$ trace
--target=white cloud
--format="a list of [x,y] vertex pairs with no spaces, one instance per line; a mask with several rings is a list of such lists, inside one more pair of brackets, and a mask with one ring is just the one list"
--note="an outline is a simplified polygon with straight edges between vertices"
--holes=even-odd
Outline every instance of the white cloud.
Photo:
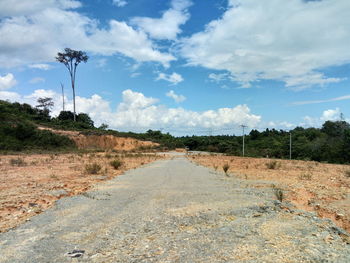
[[[55,57],[59,51],[68,46],[74,49],[82,50],[96,54],[110,56],[110,55],[121,54],[131,58],[139,62],[151,61],[160,63],[167,67],[175,57],[168,53],[159,51],[154,43],[148,38],[147,34],[139,30],[136,30],[124,22],[115,20],[110,20],[108,27],[99,28],[99,21],[90,18],[77,12],[73,9],[80,6],[78,1],[64,0],[48,0],[48,3],[39,0],[35,0],[33,8],[25,12],[15,8],[8,8],[2,11],[5,17],[1,20],[0,27],[0,63],[1,67],[12,67],[31,64],[37,65],[55,61]],[[5,0],[0,3],[10,4],[12,0]],[[35,4],[43,2],[42,6]],[[31,66],[37,68],[41,66]]]
[[15,78],[12,73],[8,73],[7,75],[1,76],[0,74],[0,90],[10,89],[11,88],[17,84],[17,82]]
[[350,17],[348,13],[350,6],[350,0],[332,0],[314,1],[294,0],[290,1],[280,0],[263,1],[259,0],[230,0],[228,9],[220,19],[212,21],[208,24],[203,32],[197,33],[182,41],[181,53],[188,61],[189,65],[197,65],[216,70],[227,70],[235,81],[244,84],[259,80],[277,80],[285,82],[286,86],[293,89],[306,88],[315,85],[324,85],[341,81],[341,78],[329,78],[321,72],[323,68],[345,64],[350,62],[350,51],[349,47],[350,39]]
[[152,38],[158,39],[162,39],[175,40],[178,34],[182,32],[180,26],[186,23],[190,16],[187,9],[192,3],[188,0],[172,0],[170,9],[164,12],[161,18],[137,17],[132,18],[131,21],[132,24],[136,25],[144,31],[148,33]]
[[178,103],[182,102],[187,99],[186,98],[185,96],[176,94],[173,90],[170,90],[170,91],[166,93],[166,97],[167,96],[173,99],[174,99],[175,102]]
[[170,82],[174,85],[175,85],[185,80],[183,78],[180,74],[174,72],[170,75],[163,73],[159,73],[157,78],[155,79],[158,80],[164,80]]
[[43,83],[45,82],[45,79],[41,77],[34,77],[36,78],[32,78],[29,82],[30,84],[34,84]]
[[332,121],[339,120],[340,116],[341,113],[339,108],[335,108],[337,109],[333,109],[325,110],[322,115],[321,120],[325,121],[330,120]]
[[123,7],[123,6],[127,5],[127,1],[123,0],[113,0],[113,4],[119,7]]
[[45,71],[51,69],[51,66],[48,64],[34,64],[27,66],[30,68],[45,70]]
[[[88,113],[95,122],[97,126],[102,123],[106,123],[112,128],[125,131],[144,131],[150,129],[158,129],[162,127],[172,130],[179,135],[196,133],[202,129],[223,129],[232,128],[233,125],[237,125],[244,123],[250,127],[257,126],[261,119],[260,116],[252,114],[247,105],[239,105],[232,108],[220,108],[216,110],[210,110],[202,112],[197,112],[188,110],[181,108],[169,108],[160,104],[157,99],[145,96],[144,94],[130,90],[125,90],[122,94],[122,100],[119,104],[116,110],[112,110],[109,102],[105,100],[100,96],[95,94],[89,98],[77,96],[76,99],[77,111]],[[22,96],[16,93],[7,94],[7,99],[24,103],[28,103],[35,106],[39,97],[52,97],[55,104],[52,113],[55,117],[62,109],[62,99],[61,95],[51,90],[37,90],[28,96]],[[66,98],[66,110],[73,110],[72,101]]]
[[330,102],[346,100],[350,100],[350,95],[346,95],[338,97],[323,100],[319,100],[305,101],[301,101],[293,102],[292,105],[299,105],[316,104]]
[[130,76],[133,78],[135,78],[141,75],[141,73],[139,72],[133,72]]
[[79,1],[69,0],[44,0],[46,1],[38,0],[23,1],[13,0],[0,0],[0,18],[3,17],[15,16],[30,15],[34,13],[42,11],[48,8],[56,8],[69,9],[81,7],[81,3]]
[[230,79],[229,78],[230,74],[226,73],[220,73],[218,74],[214,73],[210,73],[208,76],[210,80],[218,83],[222,81]]
[[339,108],[334,108],[336,109],[330,109],[323,111],[322,116],[320,117],[314,117],[306,116],[303,118],[304,122],[300,124],[302,125],[300,126],[319,127],[326,121],[333,121],[340,120],[340,118],[341,112]]
[[21,95],[15,92],[4,91],[0,90],[0,96],[1,100],[7,100],[13,102],[17,102],[21,101]]

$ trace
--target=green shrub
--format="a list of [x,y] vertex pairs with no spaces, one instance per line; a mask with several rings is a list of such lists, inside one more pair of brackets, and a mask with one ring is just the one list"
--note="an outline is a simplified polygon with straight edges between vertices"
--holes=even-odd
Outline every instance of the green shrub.
[[85,167],[85,171],[89,174],[97,174],[101,169],[102,168],[101,165],[100,165],[96,163],[91,163],[93,164],[87,164]]
[[122,166],[123,162],[117,159],[116,159],[112,161],[111,160],[110,164],[113,168],[117,170],[118,169]]

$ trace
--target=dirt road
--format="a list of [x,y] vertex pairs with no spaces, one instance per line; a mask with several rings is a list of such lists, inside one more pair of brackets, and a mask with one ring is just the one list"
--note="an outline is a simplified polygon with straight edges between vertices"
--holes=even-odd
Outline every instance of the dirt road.
[[350,251],[349,238],[345,232],[338,228],[330,221],[317,218],[313,213],[306,213],[275,200],[273,188],[252,188],[245,182],[191,163],[184,157],[178,156],[171,160],[158,161],[145,167],[130,171],[112,180],[99,184],[92,190],[82,195],[59,200],[54,207],[35,217],[21,226],[6,233],[0,234],[0,262],[36,262],[200,262],[350,262]]

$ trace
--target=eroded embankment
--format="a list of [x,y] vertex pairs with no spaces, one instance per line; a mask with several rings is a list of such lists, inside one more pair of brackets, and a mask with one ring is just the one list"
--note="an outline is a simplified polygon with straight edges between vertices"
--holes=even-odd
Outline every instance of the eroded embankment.
[[79,149],[98,149],[109,150],[124,151],[147,150],[158,146],[160,144],[149,141],[143,141],[132,138],[121,137],[117,137],[112,135],[84,135],[77,131],[73,131],[55,130],[50,128],[42,127],[37,127],[40,129],[50,130],[51,132],[69,137],[72,141],[73,140]]

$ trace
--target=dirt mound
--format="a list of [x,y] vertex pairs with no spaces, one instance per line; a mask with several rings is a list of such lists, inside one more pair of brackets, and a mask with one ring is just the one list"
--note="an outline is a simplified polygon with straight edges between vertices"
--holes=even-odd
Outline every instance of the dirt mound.
[[83,149],[98,149],[111,150],[124,151],[141,150],[145,150],[150,149],[157,146],[160,144],[149,141],[142,141],[132,138],[117,137],[112,135],[84,135],[77,131],[73,131],[55,130],[50,128],[42,127],[38,127],[38,129],[45,130],[49,130],[56,134],[67,136],[74,141],[78,148]]

